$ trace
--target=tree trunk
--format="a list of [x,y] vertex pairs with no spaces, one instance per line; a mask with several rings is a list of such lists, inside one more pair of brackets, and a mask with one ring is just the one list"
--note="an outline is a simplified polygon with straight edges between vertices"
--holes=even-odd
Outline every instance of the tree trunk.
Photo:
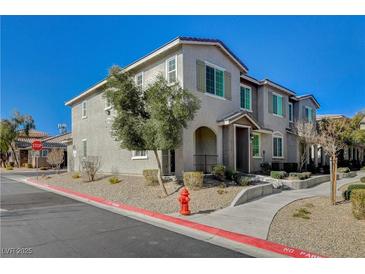
[[337,157],[335,156],[331,156],[330,161],[330,166],[331,176],[330,174],[331,180],[331,201],[332,205],[336,205],[336,201],[337,199],[336,195],[337,183]]
[[11,145],[13,144],[9,144],[10,147],[13,153],[16,164],[19,169],[20,165],[16,154],[13,146]]
[[154,150],[154,153],[157,161],[158,167],[158,173],[157,175],[160,186],[165,196],[168,196],[168,194],[162,180],[161,171],[162,167],[161,169],[161,164],[157,150]]

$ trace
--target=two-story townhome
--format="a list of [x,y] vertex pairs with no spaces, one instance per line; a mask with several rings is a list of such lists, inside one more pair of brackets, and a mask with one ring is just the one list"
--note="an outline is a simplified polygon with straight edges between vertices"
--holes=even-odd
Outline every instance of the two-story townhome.
[[[261,163],[266,162],[281,168],[287,163],[298,163],[299,148],[297,140],[291,129],[291,124],[298,120],[305,119],[314,123],[319,104],[312,95],[296,96],[294,91],[288,89],[267,79],[260,81],[248,76],[248,68],[222,41],[213,39],[201,39],[186,37],[178,37],[149,54],[123,68],[135,77],[136,84],[143,88],[155,80],[156,75],[162,73],[169,83],[177,82],[185,89],[189,90],[201,100],[201,108],[183,132],[182,144],[173,151],[160,151],[164,175],[174,174],[180,176],[183,171],[198,170],[209,172],[214,164],[224,164],[228,169],[250,172],[259,171]],[[69,148],[69,155],[74,155],[73,170],[80,170],[80,159],[88,155],[96,155],[101,157],[101,171],[108,173],[142,174],[143,169],[158,167],[154,155],[149,151],[129,151],[121,148],[110,134],[113,111],[103,97],[103,87],[107,81],[103,80],[66,103],[72,109],[72,132],[73,144]]]

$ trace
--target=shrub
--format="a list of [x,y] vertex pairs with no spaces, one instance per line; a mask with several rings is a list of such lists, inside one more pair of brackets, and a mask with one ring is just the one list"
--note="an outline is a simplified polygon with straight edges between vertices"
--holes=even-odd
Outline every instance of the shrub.
[[289,173],[289,177],[293,177],[299,179],[299,180],[303,180],[307,179],[311,177],[311,172],[304,172],[300,173],[293,172]]
[[347,167],[339,167],[337,171],[339,172],[337,173],[349,173],[350,171],[351,170]]
[[271,164],[267,162],[263,162],[265,163],[261,163],[260,166],[263,173],[264,174],[269,175],[271,171],[272,167],[271,169]]
[[360,182],[365,183],[365,177],[361,177]]
[[213,176],[217,179],[223,181],[225,176],[225,166],[223,165],[215,165],[214,167],[213,165],[212,172]]
[[73,174],[72,177],[73,179],[77,179],[81,177],[80,175],[81,174],[77,172]]
[[361,169],[359,170],[365,171],[365,166],[361,167]]
[[233,176],[235,172],[229,169],[226,169],[225,172],[225,178],[228,180],[234,180]]
[[346,200],[350,200],[352,195],[353,190],[361,189],[365,189],[365,185],[361,184],[353,184],[349,186],[348,186],[347,190],[345,190],[342,194],[342,195],[345,201]]
[[158,170],[156,169],[146,169],[144,170],[143,171],[143,175],[145,179],[146,185],[151,186],[157,185],[159,184],[158,177]]
[[120,179],[114,176],[108,179],[109,183],[114,184],[120,183],[122,181]]
[[238,185],[243,186],[248,186],[252,181],[252,177],[246,176],[239,176],[238,183]]
[[27,168],[33,168],[32,164],[30,163],[26,163],[25,166]]
[[204,177],[203,172],[199,171],[193,171],[189,172],[184,172],[183,174],[183,178],[184,184],[187,188],[192,189],[198,189],[202,188],[203,184],[203,179]]
[[287,173],[284,171],[271,171],[270,174],[271,177],[277,179],[282,179],[286,177],[287,177]]
[[13,167],[11,165],[7,164],[6,166],[6,170],[13,170]]
[[297,217],[305,219],[310,219],[309,214],[310,216],[311,212],[305,208],[299,208],[301,209],[296,209],[296,211],[293,215],[293,217]]
[[353,214],[357,219],[364,220],[365,218],[365,189],[355,189],[357,190],[353,190],[351,197],[352,209]]

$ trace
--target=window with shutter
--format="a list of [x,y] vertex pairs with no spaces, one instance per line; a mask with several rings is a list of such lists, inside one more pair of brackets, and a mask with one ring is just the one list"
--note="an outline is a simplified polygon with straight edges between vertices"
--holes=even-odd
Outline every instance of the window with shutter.
[[220,97],[224,97],[224,71],[212,66],[208,65],[205,66],[206,70],[206,92]]

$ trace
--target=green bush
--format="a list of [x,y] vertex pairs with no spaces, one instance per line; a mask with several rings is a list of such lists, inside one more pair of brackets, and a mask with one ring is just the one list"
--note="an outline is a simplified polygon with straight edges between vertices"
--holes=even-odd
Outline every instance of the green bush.
[[361,167],[361,169],[359,170],[365,171],[365,166]]
[[159,184],[158,177],[158,170],[156,169],[146,169],[144,170],[143,171],[143,175],[145,179],[146,185],[151,186],[157,185]]
[[348,186],[347,190],[343,191],[342,195],[345,201],[346,200],[350,200],[352,195],[353,190],[361,189],[365,189],[365,185],[361,184],[353,184],[349,186]]
[[234,179],[233,177],[235,172],[229,169],[226,169],[225,172],[225,178],[228,180],[234,180]]
[[202,188],[203,184],[204,175],[203,172],[199,171],[192,171],[190,172],[184,172],[183,174],[183,178],[184,184],[187,188],[192,189],[198,189]]
[[226,169],[224,165],[215,165],[214,167],[213,165],[212,172],[213,176],[217,179],[223,181],[225,176],[225,169]]
[[11,165],[7,164],[6,165],[6,170],[13,170],[13,167]]
[[120,179],[114,176],[108,179],[109,183],[114,184],[120,183],[122,181]]
[[339,172],[337,173],[349,173],[350,171],[351,170],[347,167],[339,167],[337,171]]
[[277,179],[282,179],[286,177],[287,177],[287,173],[284,171],[271,171],[270,174],[271,177]]
[[365,177],[361,177],[360,182],[365,183]]
[[305,172],[299,173],[295,172],[291,172],[290,174],[289,172],[289,177],[293,177],[299,179],[299,180],[303,180],[307,179],[311,177],[311,172]]
[[354,189],[351,196],[352,210],[353,214],[357,219],[364,220],[365,218],[365,189]]
[[246,176],[240,176],[238,180],[238,184],[241,186],[248,186],[252,181],[252,177]]
[[81,174],[77,172],[73,174],[72,177],[73,179],[77,179],[81,177],[80,175]]

